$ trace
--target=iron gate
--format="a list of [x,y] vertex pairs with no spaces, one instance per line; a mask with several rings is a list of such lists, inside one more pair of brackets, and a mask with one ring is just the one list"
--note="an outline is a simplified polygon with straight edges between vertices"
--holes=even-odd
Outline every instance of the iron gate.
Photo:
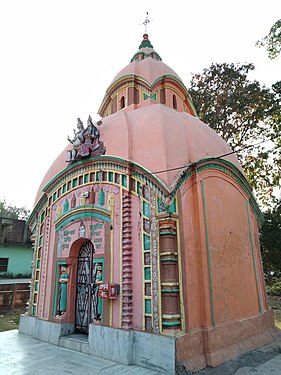
[[76,300],[75,323],[75,330],[79,332],[88,333],[88,328],[90,323],[91,317],[91,304],[92,290],[91,286],[94,246],[90,241],[86,241],[82,246],[79,253],[78,260],[77,270],[76,293]]

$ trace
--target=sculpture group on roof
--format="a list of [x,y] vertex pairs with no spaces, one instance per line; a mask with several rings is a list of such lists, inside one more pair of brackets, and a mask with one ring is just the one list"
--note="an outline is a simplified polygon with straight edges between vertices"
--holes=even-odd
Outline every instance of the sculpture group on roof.
[[90,115],[89,116],[87,122],[87,127],[85,128],[80,118],[77,119],[77,131],[73,128],[74,134],[74,138],[72,139],[68,136],[68,140],[72,145],[72,150],[67,150],[68,156],[67,162],[72,163],[88,157],[103,155],[105,154],[106,150],[102,141],[100,141],[100,136],[99,127],[103,122],[100,120],[94,124]]

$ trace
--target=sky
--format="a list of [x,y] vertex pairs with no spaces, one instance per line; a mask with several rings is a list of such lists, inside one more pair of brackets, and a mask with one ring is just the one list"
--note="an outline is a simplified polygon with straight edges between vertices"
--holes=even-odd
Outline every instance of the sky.
[[265,48],[256,48],[255,43],[269,32],[270,28],[281,16],[281,0],[258,1],[254,0],[195,0],[145,0],[141,1],[115,0],[100,1],[86,0],[1,0],[0,5],[0,114],[2,154],[0,162],[0,200],[17,207],[25,207],[31,210],[41,181],[52,163],[68,144],[67,136],[72,137],[78,116],[85,123],[90,113],[94,122],[100,118],[97,112],[107,88],[117,73],[128,64],[140,45],[144,31],[143,22],[148,11],[150,21],[147,31],[151,42],[163,61],[177,73],[188,88],[192,74],[200,73],[214,63],[253,63],[257,67],[250,77],[268,87],[281,79],[281,58],[272,61],[267,56]]

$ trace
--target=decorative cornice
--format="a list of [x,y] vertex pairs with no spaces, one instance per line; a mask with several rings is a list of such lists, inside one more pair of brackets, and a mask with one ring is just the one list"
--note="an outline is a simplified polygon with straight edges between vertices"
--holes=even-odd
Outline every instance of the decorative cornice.
[[155,89],[159,83],[163,83],[165,81],[171,81],[175,83],[183,90],[184,96],[191,108],[194,116],[197,116],[196,110],[195,108],[188,90],[182,81],[177,77],[171,74],[162,75],[158,77],[151,83],[142,77],[134,74],[127,74],[120,77],[111,83],[107,90],[102,102],[97,112],[101,115],[104,110],[109,103],[113,96],[115,96],[115,91],[119,86],[125,82],[132,84],[132,81],[142,84],[150,90],[155,90]]
[[248,197],[250,205],[259,223],[263,223],[263,215],[253,195],[253,191],[251,186],[241,171],[234,165],[230,162],[219,158],[210,158],[202,159],[196,162],[189,164],[182,168],[174,184],[169,187],[160,179],[154,174],[142,166],[132,161],[121,158],[108,155],[96,157],[81,161],[67,167],[53,178],[43,189],[44,194],[38,202],[33,210],[28,223],[31,224],[35,218],[35,214],[46,205],[49,194],[57,187],[68,179],[79,175],[80,173],[103,170],[113,170],[122,174],[128,174],[128,167],[130,168],[132,176],[153,189],[160,196],[162,201],[167,203],[167,208],[173,201],[175,196],[183,183],[191,177],[193,173],[199,173],[205,170],[212,169],[220,171],[232,178],[236,181]]
[[106,208],[90,205],[86,205],[78,208],[79,209],[75,208],[69,211],[64,215],[60,217],[54,222],[55,224],[56,231],[63,226],[68,223],[75,220],[78,220],[85,217],[98,218],[108,222],[110,222],[110,217],[109,210],[105,209]]
[[[162,60],[159,54],[153,50],[154,51],[152,51],[148,53],[143,51],[139,51],[135,53],[130,62],[136,61],[136,59],[135,58],[140,55],[145,55],[146,57],[147,58],[151,56],[152,55],[156,55],[159,59],[159,61],[163,61]],[[148,47],[150,46],[144,46],[146,47],[141,47],[143,48]],[[151,46],[150,48],[152,48]],[[156,61],[158,61],[157,59]]]

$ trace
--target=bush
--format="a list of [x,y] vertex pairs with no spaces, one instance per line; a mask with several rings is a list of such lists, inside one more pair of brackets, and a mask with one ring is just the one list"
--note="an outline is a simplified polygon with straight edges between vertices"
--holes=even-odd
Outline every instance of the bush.
[[274,296],[281,296],[281,281],[279,278],[279,280],[274,282],[270,285],[267,285],[267,291],[269,295]]

